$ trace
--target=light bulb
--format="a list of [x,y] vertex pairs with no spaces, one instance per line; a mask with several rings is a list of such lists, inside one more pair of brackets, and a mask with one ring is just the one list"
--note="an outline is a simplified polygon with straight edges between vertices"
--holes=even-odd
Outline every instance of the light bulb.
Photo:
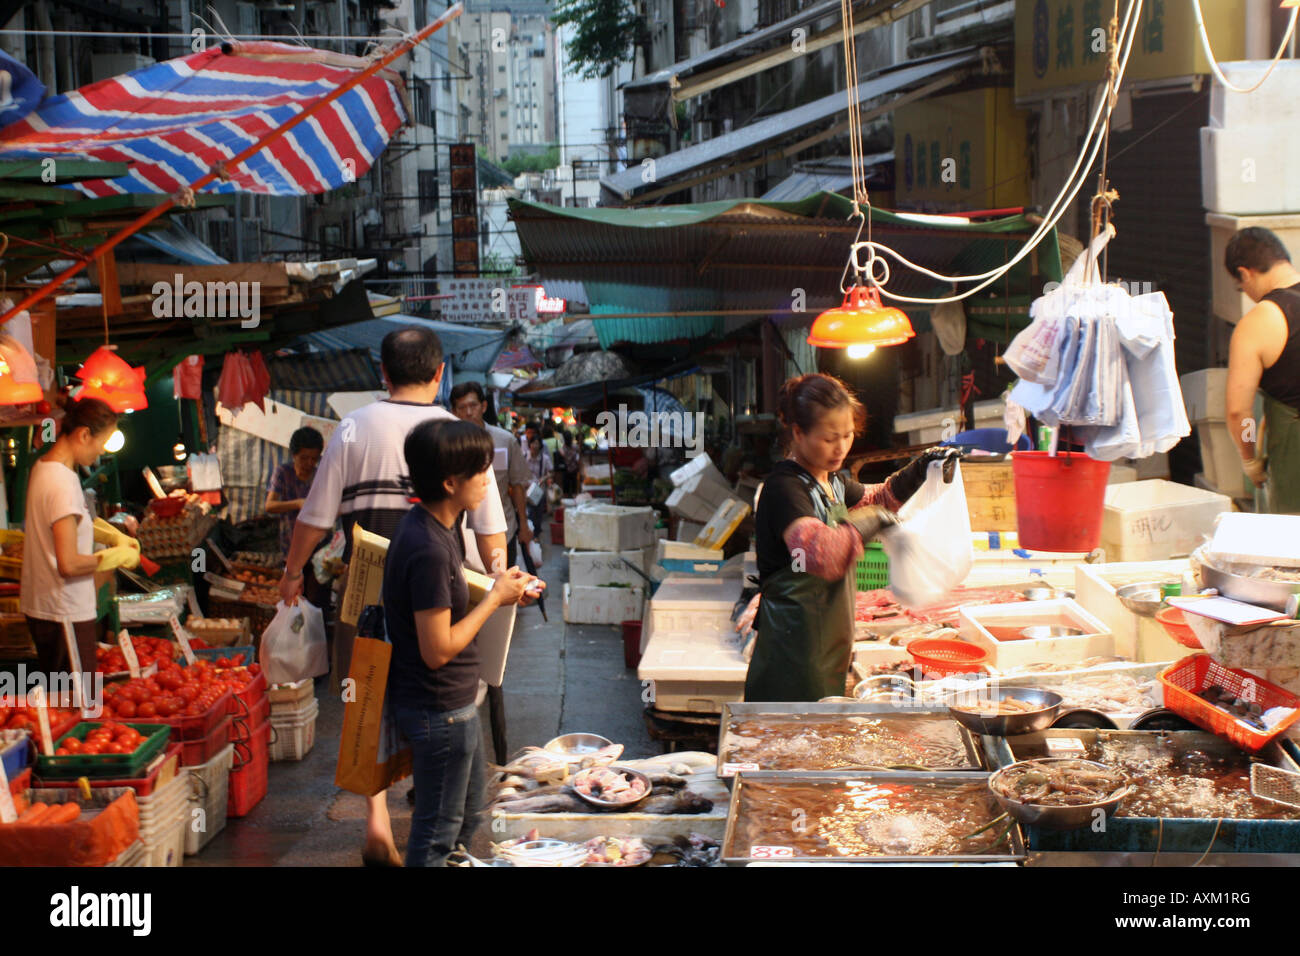
[[125,442],[125,438],[123,434],[120,430],[115,430],[104,447],[106,452],[115,453],[121,450],[124,446]]
[[173,447],[173,459],[179,462],[184,461],[188,454],[186,446],[183,442],[178,441]]
[[876,350],[876,346],[869,344],[852,344],[847,347],[847,357],[851,359],[862,359],[868,357]]

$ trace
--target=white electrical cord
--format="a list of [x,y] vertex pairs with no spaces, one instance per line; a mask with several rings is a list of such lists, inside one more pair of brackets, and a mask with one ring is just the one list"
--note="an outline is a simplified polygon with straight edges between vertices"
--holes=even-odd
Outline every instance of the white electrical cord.
[[1244,94],[1254,92],[1267,80],[1287,49],[1297,24],[1297,19],[1300,15],[1300,7],[1293,8],[1288,27],[1275,56],[1261,78],[1252,87],[1240,88],[1232,84],[1221,71],[1215,57],[1203,19],[1200,0],[1193,0],[1196,21],[1202,46],[1212,72],[1218,82],[1230,91]]
[[[868,267],[876,260],[876,250],[886,253],[917,272],[943,282],[959,283],[983,280],[980,284],[960,294],[939,298],[918,298],[899,295],[878,286],[880,294],[895,301],[927,305],[961,301],[985,288],[1003,276],[1031,252],[1062,217],[1081,189],[1103,142],[1103,137],[1097,134],[1102,130],[1102,117],[1109,123],[1112,89],[1108,86],[1098,105],[1079,156],[1062,190],[1050,206],[1042,222],[1016,255],[1002,266],[984,273],[968,276],[945,276],[912,262],[892,248],[878,242],[854,243],[855,247],[867,247],[871,254]],[[1119,90],[1130,57],[1144,0],[1131,0],[1116,43],[1123,47],[1123,54],[1117,65],[1114,90]]]

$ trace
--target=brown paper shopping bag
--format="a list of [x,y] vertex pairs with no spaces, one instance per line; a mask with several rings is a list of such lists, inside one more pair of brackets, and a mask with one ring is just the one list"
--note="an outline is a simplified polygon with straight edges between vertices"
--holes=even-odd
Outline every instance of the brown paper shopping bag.
[[381,640],[359,637],[354,642],[349,677],[353,682],[354,699],[346,702],[335,781],[340,788],[366,796],[378,793],[411,773],[411,751],[398,732],[394,721],[389,717],[386,705],[386,688],[392,651],[391,645]]

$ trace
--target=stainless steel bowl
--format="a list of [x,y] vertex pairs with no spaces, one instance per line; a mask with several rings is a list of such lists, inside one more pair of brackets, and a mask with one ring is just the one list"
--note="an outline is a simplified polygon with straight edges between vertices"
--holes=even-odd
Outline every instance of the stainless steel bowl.
[[1040,601],[1053,600],[1063,596],[1063,592],[1053,587],[1045,585],[1035,585],[1023,589],[1022,593],[1026,601]]
[[[1093,824],[1095,810],[1101,809],[1108,818],[1116,812],[1122,803],[1136,788],[1128,784],[1106,800],[1094,803],[1068,807],[1044,806],[1027,803],[1003,796],[995,785],[1007,772],[1028,762],[1041,763],[1062,760],[1074,760],[1078,758],[1040,758],[1034,761],[1022,761],[1001,769],[991,775],[988,782],[991,793],[1006,812],[1020,823],[1052,830],[1065,830],[1078,829]],[[1103,770],[1111,770],[1106,765],[1093,761],[1083,761]]]
[[1204,588],[1215,588],[1221,595],[1243,602],[1285,612],[1289,598],[1294,594],[1300,594],[1300,583],[1277,582],[1245,577],[1222,571],[1207,564],[1203,552],[1198,551],[1192,554],[1192,563]]
[[1124,586],[1116,589],[1116,595],[1123,606],[1139,615],[1147,617],[1154,617],[1164,603],[1162,588],[1163,582],[1143,582]]
[[1082,636],[1086,631],[1078,627],[1055,625],[1032,625],[1021,629],[1021,636],[1026,639],[1041,639]]
[[587,733],[570,733],[555,738],[546,743],[543,749],[560,757],[573,761],[578,761],[604,748],[612,745],[613,741],[599,735]]
[[[952,718],[974,733],[995,736],[1014,736],[1048,729],[1056,718],[1063,702],[1061,695],[1043,689],[1004,687],[999,689],[985,688],[967,694],[957,693],[947,703]],[[1041,705],[1041,709],[1022,714],[988,716],[969,710],[961,710],[962,703],[971,703],[975,701],[998,701],[1012,697],[1027,702]]]
[[[627,767],[612,765],[606,768],[593,768],[576,773],[569,786],[578,797],[590,805],[601,809],[627,811],[637,806],[649,796],[652,789],[649,779],[644,773]],[[595,769],[607,769],[622,774],[626,777],[639,778],[645,785],[645,791],[643,795],[635,800],[628,802],[619,802],[605,801],[582,792],[576,786],[582,776],[589,773]]]

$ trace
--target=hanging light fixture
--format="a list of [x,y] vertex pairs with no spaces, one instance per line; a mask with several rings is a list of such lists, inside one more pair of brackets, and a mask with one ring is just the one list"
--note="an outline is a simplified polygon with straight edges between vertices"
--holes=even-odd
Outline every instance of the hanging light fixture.
[[877,348],[905,343],[916,335],[906,314],[900,309],[882,305],[877,286],[855,284],[846,291],[842,305],[821,313],[814,322],[807,340],[810,345],[827,348],[846,348],[850,358],[864,358]]
[[143,367],[132,367],[106,346],[101,346],[90,355],[75,376],[83,381],[84,385],[77,398],[96,398],[106,402],[114,411],[120,413],[146,409],[148,405],[144,387],[145,371]]
[[173,446],[172,452],[174,460],[178,462],[182,462],[187,458],[188,454],[187,447],[182,436],[178,435],[177,441]]
[[0,405],[17,405],[32,402],[39,402],[45,397],[38,382],[21,382],[16,379],[9,364],[4,358],[0,356]]
[[121,451],[125,443],[125,438],[120,429],[115,429],[104,447],[105,452],[114,453]]

